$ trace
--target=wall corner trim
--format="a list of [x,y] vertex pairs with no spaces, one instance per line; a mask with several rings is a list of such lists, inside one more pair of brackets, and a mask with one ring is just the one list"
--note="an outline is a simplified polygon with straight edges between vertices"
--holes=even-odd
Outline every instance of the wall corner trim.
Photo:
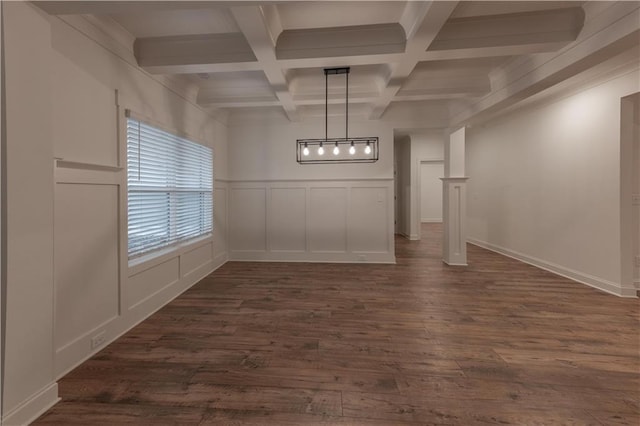
[[2,419],[2,424],[7,426],[26,425],[34,421],[41,415],[54,405],[61,399],[58,396],[58,386],[57,382],[53,382],[36,393],[6,414]]

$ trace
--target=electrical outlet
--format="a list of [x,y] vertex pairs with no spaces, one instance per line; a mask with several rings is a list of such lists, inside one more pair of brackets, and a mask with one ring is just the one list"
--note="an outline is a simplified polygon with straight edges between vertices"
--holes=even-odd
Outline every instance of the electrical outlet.
[[358,255],[358,260],[361,261],[365,261],[367,260],[367,256],[365,255]]
[[92,337],[91,342],[91,349],[94,349],[104,344],[106,340],[105,334],[105,330],[101,332]]
[[636,206],[640,206],[640,195],[638,194],[634,194],[632,197],[632,205]]
[[635,267],[640,268],[640,256],[635,256],[634,260],[635,264]]

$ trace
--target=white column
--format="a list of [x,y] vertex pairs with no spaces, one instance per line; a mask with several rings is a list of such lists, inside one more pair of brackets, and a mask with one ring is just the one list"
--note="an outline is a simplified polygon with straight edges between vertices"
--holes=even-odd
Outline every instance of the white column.
[[449,265],[467,266],[466,237],[466,182],[468,178],[465,174],[465,129],[464,127],[450,134],[449,140],[445,145],[445,175],[442,179],[443,183],[443,224],[444,228],[443,241],[443,261]]

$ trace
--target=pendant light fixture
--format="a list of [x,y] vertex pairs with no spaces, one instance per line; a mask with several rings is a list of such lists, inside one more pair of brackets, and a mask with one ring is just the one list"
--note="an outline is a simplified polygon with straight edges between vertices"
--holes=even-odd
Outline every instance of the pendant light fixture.
[[[316,164],[332,162],[353,163],[357,163],[374,162],[378,160],[378,137],[363,137],[349,138],[349,81],[350,67],[340,67],[336,68],[324,68],[325,82],[325,135],[324,139],[297,139],[297,161],[301,164]],[[328,138],[328,77],[331,75],[345,75],[345,138]],[[332,151],[333,155],[325,156],[325,144],[329,147],[333,145]],[[345,149],[340,149],[342,145]]]

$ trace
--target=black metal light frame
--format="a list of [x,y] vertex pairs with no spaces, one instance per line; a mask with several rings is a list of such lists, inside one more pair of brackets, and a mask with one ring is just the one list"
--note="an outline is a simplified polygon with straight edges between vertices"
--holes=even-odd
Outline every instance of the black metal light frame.
[[[325,80],[325,139],[297,139],[297,163],[302,164],[343,163],[369,163],[378,161],[379,147],[379,142],[378,137],[363,137],[349,138],[348,134],[349,102],[349,79],[350,67],[324,68]],[[328,138],[328,75],[345,74],[345,138]],[[304,148],[326,147],[327,150],[339,146],[346,147],[369,146],[372,151],[368,154],[359,154],[358,151],[364,152],[364,148],[358,150],[356,147],[356,153],[361,157],[353,156],[338,158],[332,157],[330,153],[319,159],[317,155],[313,156],[307,156],[303,155]]]
[[[378,137],[363,137],[361,138],[340,138],[318,139],[305,139],[297,140],[297,161],[301,164],[343,163],[370,163],[378,160]],[[367,144],[371,147],[371,154],[366,154],[367,158],[350,157],[344,158],[335,158],[331,152],[327,152],[324,157],[320,159],[313,156],[306,159],[302,152],[305,147],[311,150],[317,149],[321,145],[329,151],[337,144],[342,149],[348,149],[353,145],[357,151],[362,151]]]

